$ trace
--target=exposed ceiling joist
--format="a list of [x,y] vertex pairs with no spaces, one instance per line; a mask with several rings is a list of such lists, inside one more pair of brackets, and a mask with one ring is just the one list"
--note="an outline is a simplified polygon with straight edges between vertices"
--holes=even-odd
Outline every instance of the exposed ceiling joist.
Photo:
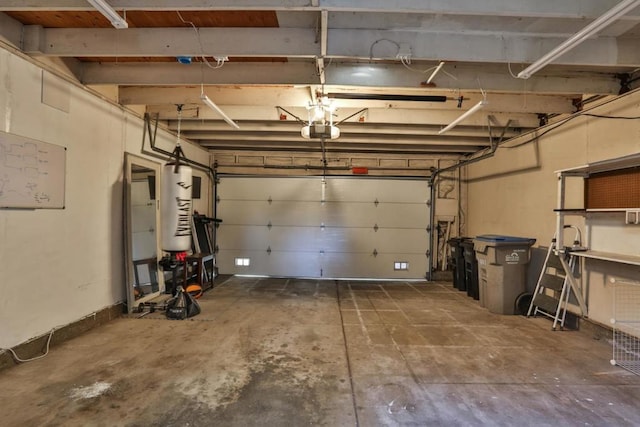
[[[86,84],[149,85],[194,85],[198,84],[213,85],[315,85],[320,84],[314,63],[309,62],[263,63],[227,63],[221,69],[211,70],[198,64],[184,65],[176,63],[99,63],[89,62],[82,64],[81,80]],[[573,72],[555,73],[553,66],[524,82],[509,75],[507,65],[447,63],[444,68],[449,74],[439,73],[433,81],[436,88],[478,91],[480,82],[483,90],[492,91],[555,93],[562,94],[618,94],[621,82],[611,74],[577,70]],[[429,74],[410,70],[400,64],[348,63],[334,62],[325,68],[326,85],[408,88],[419,88]],[[417,70],[433,68],[428,64],[414,64]],[[513,72],[519,71],[522,67],[512,66]]]
[[125,31],[106,28],[41,28],[32,25],[24,27],[25,46],[34,46],[41,50],[26,51],[32,55],[87,57],[126,57],[189,56],[266,57],[299,57],[312,58],[320,55],[320,49],[316,42],[314,29],[300,28],[199,28],[200,43],[193,28],[130,28]]
[[[416,145],[394,144],[371,144],[343,143],[337,144],[326,140],[326,147],[328,151],[335,153],[343,153],[347,154],[360,153],[416,154],[423,154],[427,153],[438,154],[454,154],[458,155],[472,153],[482,147],[467,146],[441,145]],[[271,143],[258,140],[235,141],[237,142],[219,141],[198,141],[202,146],[211,150],[231,150],[236,151],[240,150],[253,151],[287,151],[310,152],[320,152],[321,148],[320,141],[311,141],[307,140],[303,143],[292,141],[294,142],[280,141]]]
[[[427,111],[416,109],[383,109],[369,108],[361,114],[365,123],[390,124],[425,125],[444,126],[460,116],[461,112],[457,110],[435,110]],[[234,119],[242,121],[246,120],[253,121],[260,120],[270,122],[279,120],[280,112],[275,108],[268,106],[254,106],[250,107],[225,105],[224,109],[227,114]],[[508,120],[512,120],[515,128],[534,128],[539,126],[539,119],[536,114],[516,113],[491,113],[500,124],[506,124]],[[182,118],[192,117],[201,120],[216,120],[220,117],[208,108],[200,108],[196,105],[184,104],[182,112]],[[154,117],[158,113],[160,120],[177,120],[178,116],[176,106],[172,105],[156,106],[148,106],[146,111]],[[487,114],[479,114],[471,117],[464,122],[469,126],[487,126]],[[360,109],[347,108],[339,110],[338,121],[355,113]],[[306,117],[306,110],[303,106],[290,109],[293,114]],[[294,118],[287,116],[284,121],[296,122]],[[358,121],[359,115],[349,120]]]
[[[317,0],[317,4],[308,0],[288,0],[284,2],[280,0],[200,0],[186,3],[182,0],[109,0],[112,7],[117,10],[164,11],[182,10],[187,11],[214,10],[269,10],[286,11],[323,9],[330,11],[355,12],[422,13],[485,16],[525,16],[530,17],[587,19],[596,17],[616,4],[617,0],[582,0],[533,2],[529,0],[494,0],[482,2],[468,1],[432,0],[428,2],[421,0]],[[22,0],[3,0],[0,4],[0,11],[82,11],[91,10],[91,6],[84,0],[30,0],[26,2]],[[630,17],[639,17],[638,12]]]
[[[482,95],[476,92],[465,93],[456,91],[435,93],[426,91],[409,93],[405,95],[443,95],[447,102],[396,101],[384,99],[384,94],[369,93],[368,88],[352,88],[348,94],[354,99],[337,99],[338,95],[346,92],[329,88],[326,92],[336,108],[377,108],[430,109],[459,111],[482,100]],[[308,105],[310,98],[308,91],[302,88],[260,87],[247,88],[231,87],[205,87],[204,92],[220,106],[232,106],[261,104],[265,106],[302,107]],[[575,113],[573,98],[569,96],[529,94],[525,95],[513,94],[491,94],[485,111],[529,113]],[[119,101],[125,105],[182,104],[200,104],[201,87],[135,87],[121,87],[119,91]],[[378,94],[382,99],[374,99]],[[461,103],[458,97],[462,97]],[[337,92],[333,97],[333,92]]]
[[[441,125],[399,125],[380,123],[369,123],[345,122],[340,125],[341,130],[345,133],[370,134],[378,136],[389,135],[393,136],[410,135],[430,135],[435,136],[442,127]],[[243,121],[242,132],[285,132],[300,133],[301,124],[289,120],[273,122],[255,121]],[[181,132],[210,132],[232,134],[236,134],[236,131],[229,131],[229,127],[219,121],[181,120]],[[470,137],[487,136],[487,126],[471,126],[467,125],[452,130],[447,136]],[[167,123],[169,129],[177,131],[178,125],[177,120],[171,120]],[[519,133],[512,129],[507,129],[504,136],[514,136]]]
[[[563,41],[566,37],[544,37],[532,35],[508,34],[426,33],[422,32],[357,29],[331,29],[328,33],[327,55],[323,56],[313,29],[293,28],[201,28],[199,43],[192,28],[131,28],[126,31],[108,28],[45,28],[31,25],[24,28],[24,51],[33,55],[87,57],[158,57],[199,56],[321,58],[394,59],[401,53],[401,44],[409,47],[412,60],[431,61],[452,61],[514,63],[530,63]],[[557,60],[556,64],[595,66],[627,66],[640,67],[640,52],[634,39],[628,40],[609,37],[602,37],[588,40]]]
[[[449,137],[445,138],[432,135],[426,135],[417,137],[399,136],[395,136],[391,137],[382,135],[372,140],[371,136],[366,134],[350,134],[341,136],[339,144],[374,144],[385,143],[391,145],[406,145],[427,146],[432,145],[443,146],[450,145],[456,147],[481,147],[490,145],[488,135],[483,137]],[[230,132],[220,132],[222,133],[189,131],[185,132],[184,136],[192,140],[205,141],[224,141],[228,142],[237,141],[245,141],[252,138]],[[254,134],[253,139],[261,144],[269,142],[296,142],[304,143],[308,141],[302,138],[299,131],[297,132],[284,133],[270,132],[263,134]]]
[[14,19],[10,17],[3,13],[0,13],[0,41],[3,41],[14,47],[19,47],[22,41],[22,37],[23,25]]

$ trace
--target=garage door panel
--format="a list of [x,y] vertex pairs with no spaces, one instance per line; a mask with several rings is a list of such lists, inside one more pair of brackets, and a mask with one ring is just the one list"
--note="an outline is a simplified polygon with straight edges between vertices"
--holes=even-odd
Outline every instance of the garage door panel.
[[290,225],[303,226],[320,226],[323,220],[323,212],[319,201],[309,202],[273,202],[269,207],[265,213],[273,225],[286,226]]
[[[228,267],[224,274],[247,274],[296,277],[320,277],[321,270],[319,254],[315,252],[273,252],[269,255],[265,255],[263,251],[245,251],[221,250],[217,255],[217,262]],[[250,260],[249,266],[235,266],[235,258],[241,258]]]
[[290,200],[293,201],[320,201],[321,197],[321,178],[302,178],[290,177],[286,178],[254,177],[224,177],[218,186],[218,195],[221,200],[245,200],[268,201],[271,197],[271,200],[276,201]]
[[219,213],[219,218],[223,220],[223,224],[240,225],[238,224],[255,225],[288,225],[293,224],[305,226],[319,226],[322,221],[322,212],[318,208],[319,202],[274,202],[270,204],[267,202],[257,201],[228,200],[224,202],[224,210]]
[[377,214],[374,204],[354,203],[326,203],[323,209],[325,214],[324,223],[328,226],[357,227],[368,227],[373,228],[377,221]]
[[325,200],[330,201],[367,202],[372,204],[377,200],[380,202],[412,202],[425,204],[429,197],[427,181],[398,180],[334,178],[327,178],[327,184],[325,194]]
[[[320,203],[321,181],[319,177],[305,178],[221,177],[221,185],[232,199],[225,199],[222,191],[217,215],[224,221],[218,230],[218,245],[221,249],[218,264],[221,273],[233,273],[260,274],[296,277],[423,278],[427,269],[428,227],[429,215],[425,201],[428,194],[427,181],[393,180],[389,179],[327,178],[326,203]],[[250,267],[235,267],[235,257],[250,257]],[[409,262],[410,270],[393,270],[395,261]]]
[[322,239],[323,250],[326,252],[338,252],[342,253],[359,252],[363,252],[372,253],[375,248],[376,242],[375,232],[372,228],[368,229],[356,228],[346,228],[328,227],[323,230]]
[[273,251],[313,251],[318,253],[323,249],[324,245],[322,239],[323,233],[320,227],[297,227],[293,233],[290,228],[278,227],[274,227],[269,231],[268,238],[269,245]]
[[378,252],[391,253],[400,253],[398,254],[410,253],[425,254],[428,248],[429,236],[426,230],[404,229],[398,229],[390,228],[388,229],[379,229],[376,233],[376,241]]
[[304,277],[321,277],[321,268],[318,253],[314,252],[286,252],[288,253],[275,252],[268,256],[264,261],[266,268],[267,274],[275,276]]
[[411,204],[407,203],[401,204],[392,204],[387,203],[383,204],[379,204],[376,210],[376,222],[379,227],[400,227],[398,228],[409,227],[426,230],[429,223],[429,217],[428,206],[421,204]]
[[265,226],[240,226],[228,224],[219,228],[217,232],[218,245],[220,249],[248,250],[258,248],[267,250],[269,238],[268,239],[269,229]]
[[264,214],[268,203],[261,201],[224,200],[224,209],[218,212],[218,216],[222,221],[222,229],[228,225],[250,225],[254,226],[258,225],[262,225],[266,226],[268,223]]
[[242,226],[227,226],[219,228],[218,235],[220,249],[252,250],[253,249],[266,251],[269,247],[274,251],[288,251],[311,250],[318,252],[324,248],[323,237],[323,233],[320,227],[296,227],[295,233],[288,229],[284,229],[277,227],[256,226],[252,227]]
[[[322,264],[323,272],[325,277],[345,278],[355,278],[359,277],[376,278],[424,278],[426,274],[426,270],[428,262],[426,256],[417,254],[400,257],[388,254],[379,254],[375,257],[370,254],[349,254],[349,256],[344,256],[344,254],[326,254],[322,258]],[[398,261],[404,262],[408,264],[408,270],[399,271],[394,269],[394,263]]]
[[376,224],[379,227],[412,227],[426,229],[429,221],[428,213],[426,205],[405,203],[401,204],[380,204],[376,207],[374,203],[326,203],[324,209],[326,216],[323,223],[328,226],[334,226],[338,225],[346,227],[369,227],[373,228]]

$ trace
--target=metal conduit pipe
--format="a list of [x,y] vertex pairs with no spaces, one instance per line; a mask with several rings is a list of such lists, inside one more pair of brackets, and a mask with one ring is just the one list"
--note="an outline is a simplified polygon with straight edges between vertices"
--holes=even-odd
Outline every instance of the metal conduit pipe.
[[[433,258],[435,246],[435,242],[434,233],[436,228],[434,224],[435,220],[435,211],[436,189],[435,182],[438,176],[445,172],[456,170],[468,165],[494,156],[497,149],[503,138],[506,131],[511,126],[511,120],[509,120],[504,128],[499,141],[495,142],[490,135],[491,147],[489,151],[482,154],[481,153],[487,150],[483,149],[471,155],[472,156],[479,154],[479,156],[470,158],[462,161],[454,165],[439,169],[433,169],[429,179],[430,195],[430,227],[429,240],[429,268],[427,272],[427,280],[432,281],[433,279]],[[491,129],[489,126],[489,134],[491,135]]]

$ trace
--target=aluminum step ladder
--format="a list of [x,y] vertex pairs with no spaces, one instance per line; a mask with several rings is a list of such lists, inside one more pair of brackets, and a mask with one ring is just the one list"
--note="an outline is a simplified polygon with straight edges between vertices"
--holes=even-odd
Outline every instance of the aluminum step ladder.
[[527,317],[534,316],[541,314],[553,319],[552,329],[555,331],[559,323],[561,330],[564,326],[568,302],[571,292],[570,280],[561,260],[560,257],[564,257],[568,264],[570,272],[574,271],[576,264],[576,257],[571,256],[571,251],[580,250],[585,250],[580,245],[581,236],[580,231],[577,227],[570,225],[564,225],[565,230],[569,228],[576,230],[576,233],[572,247],[561,251],[557,247],[557,237],[555,234],[549,246],[543,266],[527,313]]

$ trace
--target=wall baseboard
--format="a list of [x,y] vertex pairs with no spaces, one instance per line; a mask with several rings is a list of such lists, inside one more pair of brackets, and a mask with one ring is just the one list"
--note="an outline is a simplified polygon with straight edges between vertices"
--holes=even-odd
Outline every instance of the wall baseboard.
[[605,325],[594,321],[590,319],[579,318],[579,329],[591,334],[594,340],[606,340],[611,341],[613,334],[613,328],[609,325]]
[[[71,323],[56,329],[51,339],[50,348],[55,347],[92,329],[105,324],[114,319],[122,316],[124,304],[121,302],[102,309],[90,315]],[[49,333],[47,333],[11,348],[22,359],[29,359],[43,354],[46,348],[46,344],[49,337]],[[0,371],[19,364],[13,357],[9,351],[5,351],[0,354]]]

